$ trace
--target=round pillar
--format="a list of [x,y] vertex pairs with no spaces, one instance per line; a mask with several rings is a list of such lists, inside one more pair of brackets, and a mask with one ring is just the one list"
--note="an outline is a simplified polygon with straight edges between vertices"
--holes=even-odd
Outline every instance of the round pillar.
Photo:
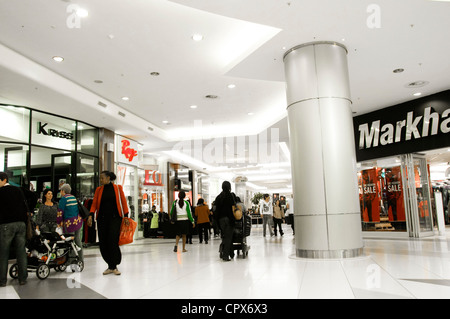
[[315,42],[297,46],[287,51],[284,57],[291,159],[295,213],[294,217],[296,252],[296,257],[315,258],[340,258],[355,257],[362,254],[363,248],[354,138],[347,60],[347,51],[344,45],[333,42]]

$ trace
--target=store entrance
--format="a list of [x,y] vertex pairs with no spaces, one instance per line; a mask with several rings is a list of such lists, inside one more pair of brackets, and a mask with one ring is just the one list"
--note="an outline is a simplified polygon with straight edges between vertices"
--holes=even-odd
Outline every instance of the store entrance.
[[54,191],[58,192],[57,198],[61,198],[60,197],[59,191],[62,185],[66,183],[70,185],[75,190],[73,186],[72,179],[72,160],[73,154],[53,154],[51,160],[51,179],[54,186],[55,184]]
[[54,195],[54,200],[58,201],[60,197],[59,190],[64,183],[68,183],[75,190],[73,183],[73,152],[57,151],[49,149],[39,148],[33,147],[31,161],[29,178],[34,190],[36,191],[38,198],[42,198],[43,190],[47,188],[51,189]]

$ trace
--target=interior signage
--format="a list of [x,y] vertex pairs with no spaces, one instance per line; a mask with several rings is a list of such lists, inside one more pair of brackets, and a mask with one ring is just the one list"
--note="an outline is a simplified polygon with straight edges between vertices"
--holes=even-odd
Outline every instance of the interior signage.
[[138,151],[130,147],[131,144],[129,140],[124,139],[122,140],[121,141],[122,147],[121,152],[129,162],[132,162],[134,157],[137,156]]
[[360,161],[390,156],[417,152],[446,147],[450,146],[450,122],[450,90],[373,112],[359,116],[353,118],[354,126],[357,160]]
[[145,176],[144,185],[161,186],[163,186],[162,180],[162,176],[160,172],[156,170],[145,170]]
[[73,132],[68,132],[60,130],[53,129],[51,128],[47,128],[48,123],[37,122],[37,134],[41,134],[43,135],[55,137],[72,140],[74,136]]

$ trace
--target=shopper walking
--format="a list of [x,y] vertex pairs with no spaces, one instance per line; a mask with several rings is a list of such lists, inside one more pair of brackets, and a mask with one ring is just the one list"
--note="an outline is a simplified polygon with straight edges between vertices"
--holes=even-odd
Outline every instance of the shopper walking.
[[263,198],[260,202],[259,206],[263,219],[263,235],[265,238],[266,234],[266,227],[268,227],[270,232],[270,234],[271,238],[274,234],[272,229],[273,219],[273,209],[272,202],[271,202],[269,194],[264,194]]
[[43,193],[42,203],[39,208],[38,212],[35,217],[36,230],[42,232],[55,232],[57,227],[58,204],[53,201],[53,194],[52,190],[47,188]]
[[25,197],[22,191],[18,188],[9,184],[8,175],[4,172],[0,172],[0,287],[5,287],[7,282],[8,261],[10,256],[10,249],[13,248],[17,259],[19,284],[22,285],[26,284],[28,275],[27,268],[27,259],[25,247],[26,239],[26,227],[28,218],[27,214],[28,210]]
[[215,201],[216,209],[215,213],[217,217],[219,224],[220,230],[222,235],[221,252],[221,258],[225,261],[230,261],[234,256],[234,252],[232,248],[232,239],[234,228],[235,223],[235,219],[233,213],[233,206],[235,205],[235,201],[233,196],[231,192],[231,184],[227,181],[222,182],[222,192],[216,197]]
[[288,214],[289,222],[293,231],[293,235],[295,235],[294,218],[294,202],[293,198],[289,198],[288,200],[287,198],[287,210]]
[[203,198],[200,198],[195,209],[195,215],[197,218],[197,224],[199,236],[199,242],[202,243],[204,237],[205,243],[206,244],[208,244],[209,232],[211,224],[210,217],[212,214],[207,205],[205,205],[204,200]]
[[82,246],[82,232],[83,220],[79,214],[78,205],[77,199],[71,193],[72,190],[70,184],[63,184],[60,189],[61,197],[58,207],[58,213],[57,221],[59,225],[63,230],[65,234],[73,234],[75,243],[79,248],[78,255],[81,261],[84,261]]
[[[102,256],[108,267],[103,273],[103,275],[113,274],[118,275],[122,273],[116,268],[121,262],[122,256],[119,244],[120,230],[122,221],[122,217],[128,217],[129,212],[126,198],[121,185],[117,185],[113,183],[117,177],[113,172],[107,171],[103,171],[100,175],[100,182],[101,186],[96,189],[90,212],[92,212],[88,218],[88,225],[92,225],[92,219],[96,218],[98,229],[100,251]],[[124,221],[129,223],[128,220]]]
[[280,203],[280,200],[276,200],[275,204],[273,208],[273,213],[274,229],[274,233],[276,237],[277,235],[277,226],[279,229],[280,235],[283,236],[284,234],[282,228],[282,224],[285,217],[284,209],[283,208]]
[[188,252],[185,248],[186,242],[186,236],[189,231],[189,227],[194,227],[195,223],[191,213],[189,201],[184,200],[186,195],[184,191],[180,191],[178,195],[178,199],[173,202],[170,213],[170,218],[171,222],[175,224],[176,238],[176,244],[174,247],[174,252],[178,252],[178,246],[180,238],[182,238],[182,242],[183,252]]

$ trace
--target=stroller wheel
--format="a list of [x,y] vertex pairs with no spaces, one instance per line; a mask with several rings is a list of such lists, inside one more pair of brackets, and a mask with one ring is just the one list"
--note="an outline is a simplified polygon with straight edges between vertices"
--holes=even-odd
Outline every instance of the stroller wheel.
[[19,264],[15,263],[10,267],[9,272],[9,274],[12,278],[17,279],[18,277],[18,265]]
[[60,265],[59,265],[56,267],[55,268],[56,271],[63,272],[66,270],[67,266],[66,264],[62,264]]
[[47,264],[40,264],[37,269],[36,272],[37,277],[42,280],[47,278],[49,276],[50,270],[50,269]]
[[72,262],[70,266],[73,273],[74,272],[82,272],[84,268],[84,262],[82,260],[78,260],[73,262]]

